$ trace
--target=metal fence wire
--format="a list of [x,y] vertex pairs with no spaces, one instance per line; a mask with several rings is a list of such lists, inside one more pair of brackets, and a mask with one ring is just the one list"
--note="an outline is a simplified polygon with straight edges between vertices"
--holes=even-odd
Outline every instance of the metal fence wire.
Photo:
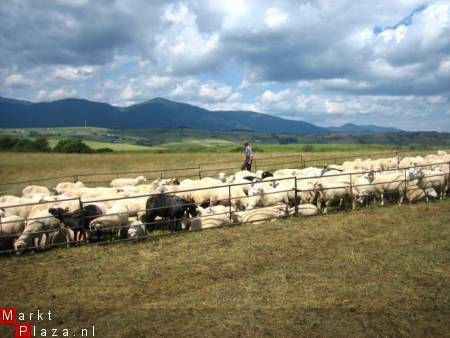
[[[76,229],[64,225],[48,214],[44,216],[30,217],[26,219],[4,217],[0,218],[0,254],[18,253],[27,250],[40,250],[63,246],[78,245],[87,245],[140,240],[148,238],[156,238],[172,234],[170,223],[182,228],[179,232],[193,230],[205,229],[202,224],[217,220],[213,227],[219,227],[272,220],[301,214],[301,208],[315,202],[319,207],[316,214],[323,214],[319,206],[325,201],[325,212],[330,200],[337,202],[343,195],[347,201],[351,199],[354,209],[355,194],[359,194],[358,188],[382,188],[388,185],[388,191],[397,193],[400,202],[407,199],[411,191],[424,191],[425,187],[419,187],[424,177],[419,175],[420,169],[429,168],[430,164],[375,171],[369,170],[333,174],[326,176],[295,176],[270,178],[260,182],[235,183],[211,186],[201,188],[148,194],[144,194],[86,201],[79,197],[60,200],[2,206],[0,211],[7,215],[9,210],[16,208],[33,208],[41,206],[40,210],[44,211],[63,202],[76,202],[79,209],[94,204],[141,199],[147,200],[157,196],[174,195],[178,196],[184,193],[194,193],[204,190],[217,191],[224,188],[228,194],[214,203],[223,206],[223,212],[201,214],[196,216],[184,214],[181,218],[152,220],[151,222],[139,221],[137,215],[169,208],[173,206],[164,206],[147,209],[147,207],[129,210],[110,211],[106,213],[90,215],[93,221],[103,218],[106,224],[100,228]],[[262,195],[242,196],[232,196],[233,187],[254,187],[260,184],[280,183],[287,182],[283,189],[276,189],[276,185],[271,191],[265,191]],[[274,205],[255,204],[253,208],[241,211],[233,209],[233,201],[247,202],[253,198],[261,198],[279,194]],[[428,186],[433,186],[432,179],[438,177],[442,183],[440,194],[447,193],[450,169],[450,162],[439,162],[431,165],[443,167],[449,171],[426,176]],[[369,174],[377,174],[378,180],[359,184],[354,179]],[[327,200],[319,196],[330,190],[334,192],[341,190],[346,191]],[[315,194],[315,199],[306,203],[302,199],[301,194],[306,192]],[[92,241],[86,242],[77,237],[85,231],[91,234]],[[314,188],[308,189],[298,188],[304,182],[315,182]],[[397,177],[390,180],[384,177],[390,172],[397,173]],[[330,178],[342,178],[342,180],[334,180],[335,184],[326,185]],[[186,206],[193,205],[193,201],[185,201],[177,206]],[[134,228],[139,235],[129,236],[129,229]],[[200,209],[197,202],[196,207],[204,212],[212,209]],[[84,221],[86,216],[82,214],[80,220]],[[130,218],[135,217],[134,222],[130,224]],[[15,227],[23,230],[14,232]],[[192,228],[193,223],[201,225]],[[120,221],[120,217],[124,217],[124,221]],[[24,220],[28,226],[24,228]],[[292,198],[288,198],[290,193]]]
[[[5,182],[0,182],[0,195],[19,193],[25,186],[37,184],[51,188],[62,181],[69,181],[74,182],[81,181],[90,186],[101,184],[106,184],[117,178],[129,177],[131,175],[145,175],[148,180],[176,177],[180,179],[191,178],[201,178],[207,176],[214,175],[220,172],[228,174],[240,169],[242,162],[241,160],[231,161],[205,162],[194,165],[183,167],[151,169],[153,170],[128,171],[75,173],[59,176],[35,178],[28,180]],[[252,167],[253,173],[261,169],[269,171],[282,168],[284,166],[288,166],[294,169],[299,168],[304,168],[310,166],[325,166],[332,163],[337,164],[345,161],[370,155],[375,157],[390,156],[397,156],[400,154],[415,153],[413,151],[401,150],[394,150],[385,152],[348,155],[343,156],[312,159],[306,159],[304,154],[300,153],[289,155],[281,155],[266,157],[258,157],[253,160]]]

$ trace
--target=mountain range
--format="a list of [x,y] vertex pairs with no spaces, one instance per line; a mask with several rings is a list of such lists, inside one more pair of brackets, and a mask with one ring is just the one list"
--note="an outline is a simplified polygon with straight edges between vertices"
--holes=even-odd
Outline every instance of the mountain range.
[[223,131],[238,130],[277,133],[311,134],[332,132],[354,134],[367,134],[399,131],[399,129],[382,127],[371,125],[360,126],[353,124],[346,124],[340,127],[321,127],[302,121],[285,119],[271,115],[249,111],[212,111],[188,104],[177,102],[162,98],[157,98],[141,103],[125,107],[119,107],[108,104],[81,99],[71,98],[48,102],[32,102],[0,97],[0,128],[62,127],[68,127],[85,126],[124,129],[165,128],[189,128],[214,131]]

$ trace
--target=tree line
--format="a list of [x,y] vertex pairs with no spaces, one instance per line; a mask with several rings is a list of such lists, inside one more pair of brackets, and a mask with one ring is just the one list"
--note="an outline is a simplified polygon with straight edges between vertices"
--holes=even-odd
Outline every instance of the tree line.
[[81,140],[69,139],[65,139],[59,140],[57,144],[52,148],[45,137],[40,137],[33,139],[12,137],[10,136],[0,136],[0,151],[29,152],[46,152],[69,153],[98,153],[113,152],[113,150],[109,148],[92,149],[92,148]]

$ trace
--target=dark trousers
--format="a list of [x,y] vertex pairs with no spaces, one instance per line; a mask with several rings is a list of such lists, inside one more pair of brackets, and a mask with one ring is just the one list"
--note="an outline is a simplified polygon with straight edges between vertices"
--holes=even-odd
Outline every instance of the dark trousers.
[[252,160],[250,159],[245,159],[243,163],[242,162],[241,170],[246,170],[251,171]]

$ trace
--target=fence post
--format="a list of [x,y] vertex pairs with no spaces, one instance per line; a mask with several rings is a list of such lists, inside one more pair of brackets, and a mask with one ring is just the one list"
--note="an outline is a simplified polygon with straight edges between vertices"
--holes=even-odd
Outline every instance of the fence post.
[[295,188],[294,195],[294,204],[295,216],[298,217],[298,199],[297,182],[297,177],[294,177],[294,190]]
[[[85,216],[83,211],[81,211],[81,221],[84,227],[85,220]],[[83,204],[81,200],[81,197],[78,197],[78,201],[80,210],[84,209],[83,208]],[[81,234],[74,231],[74,236],[77,236],[77,235],[83,237]],[[77,242],[77,238],[75,237],[74,238],[74,242]],[[70,240],[69,238],[69,243],[66,244],[69,245],[70,245]]]
[[302,165],[303,161],[303,157],[302,153],[300,153],[299,168],[301,169],[304,167]]
[[164,178],[163,177],[163,170],[161,170],[160,173],[160,179]]
[[198,166],[198,178],[201,179],[201,168],[199,163]]
[[232,223],[232,208],[231,203],[232,205],[231,198],[231,185],[228,185],[229,201],[229,221],[231,225]]
[[256,174],[257,168],[257,164],[256,159],[252,162],[254,162],[254,170]]
[[353,193],[353,188],[352,173],[349,174],[350,178],[350,193],[352,204],[352,209],[356,209],[354,207],[355,203]]
[[406,201],[407,185],[407,171],[405,168],[404,175],[405,178],[404,183],[404,190],[403,197],[405,203]]
[[447,191],[444,192],[444,198],[446,198],[448,193],[450,190],[449,186],[450,188],[450,161],[448,162],[449,170],[447,174]]

